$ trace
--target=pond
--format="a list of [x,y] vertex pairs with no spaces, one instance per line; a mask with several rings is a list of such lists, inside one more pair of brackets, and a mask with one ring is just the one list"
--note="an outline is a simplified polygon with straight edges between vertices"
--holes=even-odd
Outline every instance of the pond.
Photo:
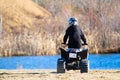
[[[0,69],[10,69],[8,70],[15,69],[56,69],[57,65],[56,67],[57,63],[57,59],[60,58],[60,55],[55,55],[57,56],[27,56],[11,57],[0,57]],[[92,70],[99,69],[119,69],[120,71],[120,54],[90,54],[88,57],[88,58],[90,62],[90,69],[94,69]]]

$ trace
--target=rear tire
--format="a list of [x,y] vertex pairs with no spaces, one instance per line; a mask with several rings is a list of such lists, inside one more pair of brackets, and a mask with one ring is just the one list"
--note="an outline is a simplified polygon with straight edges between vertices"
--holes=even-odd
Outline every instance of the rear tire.
[[65,60],[63,59],[58,59],[57,62],[57,73],[65,73]]
[[89,69],[89,61],[86,59],[84,59],[80,61],[80,67],[81,71],[79,72],[84,73],[88,73]]

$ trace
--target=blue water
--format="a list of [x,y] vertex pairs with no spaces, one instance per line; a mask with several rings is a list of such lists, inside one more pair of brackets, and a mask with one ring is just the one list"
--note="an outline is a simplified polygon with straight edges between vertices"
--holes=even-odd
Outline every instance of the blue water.
[[[57,65],[56,67],[57,63],[57,59],[60,58],[60,55],[56,55],[58,56],[29,56],[13,57],[0,57],[0,69],[19,69],[21,67],[23,69],[56,69]],[[94,54],[90,54],[88,57],[88,58],[90,62],[90,69],[119,69],[120,71],[120,54],[100,54],[96,55]]]

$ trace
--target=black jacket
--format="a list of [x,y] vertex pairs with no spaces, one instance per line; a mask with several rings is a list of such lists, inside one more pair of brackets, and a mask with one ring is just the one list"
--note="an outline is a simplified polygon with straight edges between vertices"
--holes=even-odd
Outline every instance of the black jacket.
[[69,38],[68,44],[68,48],[81,48],[82,44],[81,43],[81,39],[84,43],[85,45],[86,43],[86,39],[83,33],[80,28],[81,27],[79,27],[76,25],[71,25],[71,26],[67,28],[63,41],[64,41],[64,43],[65,45],[68,38]]

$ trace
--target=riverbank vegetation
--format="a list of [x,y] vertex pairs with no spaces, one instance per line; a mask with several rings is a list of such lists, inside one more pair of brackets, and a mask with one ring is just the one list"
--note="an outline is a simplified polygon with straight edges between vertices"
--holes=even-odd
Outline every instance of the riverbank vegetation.
[[[14,23],[16,23],[18,19],[14,20],[15,13],[12,15],[13,17],[7,17],[8,15],[4,14],[6,13],[10,11],[11,10],[9,10],[4,13],[3,19],[4,19],[3,24],[4,29],[2,33],[0,35],[0,56],[4,56],[23,55],[54,55],[58,53],[59,53],[59,46],[61,46],[62,41],[65,31],[65,30],[68,26],[67,19],[72,16],[78,18],[79,24],[79,25],[85,34],[88,42],[89,46],[90,53],[103,53],[120,52],[120,9],[119,4],[120,6],[120,1],[118,0],[43,0],[38,0],[36,4],[38,4],[37,9],[40,5],[41,6],[47,10],[49,11],[47,12],[43,12],[42,17],[37,14],[31,12],[32,7],[27,12],[23,11],[23,13],[27,14],[21,17],[24,18],[25,16],[25,19],[21,19],[21,24],[19,25],[16,24]],[[16,10],[18,11],[16,12],[21,12],[21,14],[18,14],[18,17],[21,16],[24,6],[24,5],[19,9],[22,11]],[[15,27],[12,27],[14,26],[8,24],[10,21],[6,24],[4,23],[6,23],[8,19],[12,21],[10,24],[15,24]],[[2,10],[3,6],[0,6],[0,14],[3,14],[4,11]],[[48,15],[47,18],[42,18],[43,14]],[[21,0],[16,0],[19,1],[23,1]],[[10,30],[8,32],[7,28],[8,29]],[[28,0],[26,1],[30,1],[32,0]],[[15,4],[14,2],[13,5]],[[24,22],[29,22],[27,23]]]

